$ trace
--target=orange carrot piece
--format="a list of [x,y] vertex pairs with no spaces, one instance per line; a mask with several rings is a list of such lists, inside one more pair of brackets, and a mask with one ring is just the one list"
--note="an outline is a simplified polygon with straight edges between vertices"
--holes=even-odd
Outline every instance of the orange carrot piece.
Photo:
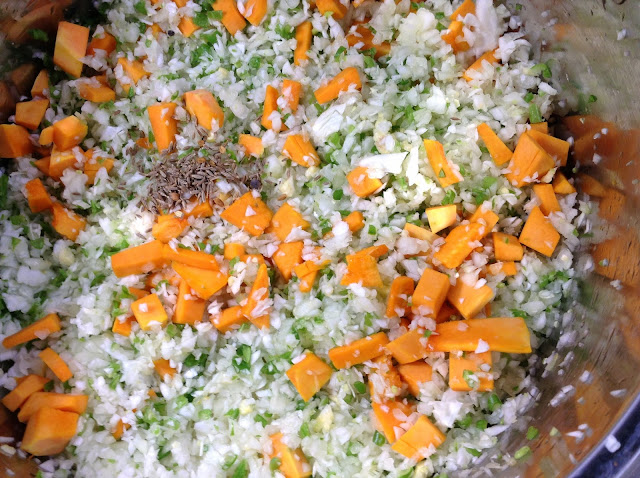
[[79,148],[65,151],[60,151],[55,145],[52,149],[49,161],[49,176],[57,180],[61,178],[65,170],[69,168],[77,168],[78,163],[81,162],[82,152]]
[[172,367],[168,359],[161,358],[153,361],[155,371],[156,371],[162,380],[165,380],[168,375],[169,380],[173,378],[177,371],[176,368]]
[[486,123],[482,123],[477,128],[478,134],[483,141],[496,165],[500,166],[510,161],[513,155],[513,153],[497,135]]
[[34,130],[38,128],[42,120],[49,105],[49,99],[35,99],[30,101],[22,102],[16,104],[15,123],[25,127],[30,130]]
[[535,131],[537,131],[544,134],[549,134],[548,122],[539,122],[541,123],[536,123],[530,124],[530,130]]
[[411,223],[405,223],[404,229],[407,233],[408,236],[414,238],[429,242],[431,243],[440,237],[424,227],[421,227]]
[[308,260],[293,269],[297,277],[301,278],[313,272],[316,272],[324,268],[330,261],[326,261],[322,263],[318,263],[312,260]]
[[351,284],[359,283],[362,287],[371,288],[379,288],[383,286],[382,278],[379,273],[376,258],[367,254],[353,254],[346,257],[347,263],[347,270],[340,283],[345,286]]
[[387,336],[384,332],[380,332],[355,341],[343,346],[335,347],[329,350],[328,355],[334,366],[338,369],[342,369],[350,367],[378,357],[384,353],[385,347],[389,342]]
[[116,50],[117,42],[114,36],[104,31],[100,37],[94,36],[89,43],[87,48],[86,55],[95,55],[97,50],[101,50],[105,51],[108,57],[112,52]]
[[350,32],[345,36],[350,47],[355,47],[357,44],[360,51],[371,50],[375,51],[374,57],[378,59],[389,54],[391,46],[389,42],[384,42],[380,44],[374,43],[374,33],[365,25],[357,25],[354,32]]
[[79,96],[88,101],[99,103],[114,101],[116,96],[115,91],[107,85],[106,76],[96,76],[94,77],[81,80],[77,80],[76,86],[77,86]]
[[270,437],[272,444],[273,452],[269,455],[271,459],[278,458],[280,462],[278,469],[285,478],[306,478],[312,475],[312,469],[301,449],[299,448],[292,450],[282,442],[283,434],[278,433]]
[[147,331],[151,329],[153,323],[157,323],[163,326],[168,320],[167,314],[159,298],[156,294],[150,294],[133,302],[131,308],[138,323],[143,331]]
[[44,456],[53,455],[62,452],[76,432],[79,414],[71,412],[60,411],[52,408],[44,407],[37,411],[31,418],[28,423],[22,440],[21,449],[26,452],[36,456]]
[[560,212],[561,208],[551,184],[533,184],[533,190],[536,196],[540,202],[540,208],[544,215],[547,216],[553,212]]
[[22,126],[13,124],[4,124],[0,126],[0,158],[4,158],[11,159],[30,154],[34,149],[30,139],[28,131]]
[[460,356],[455,353],[451,353],[449,357],[449,385],[452,390],[457,391],[472,391],[484,392],[493,390],[494,386],[494,382],[490,370],[492,363],[491,351],[481,353],[464,353]]
[[384,185],[381,180],[377,178],[373,178],[369,176],[367,168],[358,166],[347,174],[347,179],[354,193],[355,194],[360,197],[367,197],[373,194]]
[[270,281],[266,264],[263,264],[259,267],[257,275],[246,302],[242,307],[243,314],[255,325],[260,328],[268,328],[270,325],[270,313],[271,307],[268,301],[269,297],[269,287]]
[[53,202],[39,177],[25,183],[26,195],[30,209],[33,213],[37,213],[52,208]]
[[364,227],[364,219],[363,214],[359,211],[354,211],[342,219],[343,221],[347,223],[351,232],[354,233],[360,230]]
[[473,285],[468,285],[459,276],[455,285],[451,287],[447,295],[448,300],[460,313],[466,319],[471,319],[478,315],[483,308],[492,300],[495,294],[489,285],[484,285],[478,288]]
[[296,111],[299,105],[300,98],[302,91],[302,86],[300,82],[293,80],[287,79],[283,79],[282,85],[281,92],[286,101],[287,106],[294,112]]
[[509,166],[510,173],[505,174],[510,183],[518,187],[538,181],[550,171],[555,165],[554,160],[531,135],[525,134],[520,137]]
[[194,294],[191,289],[185,281],[181,281],[180,284],[174,315],[172,319],[173,322],[179,324],[187,324],[192,325],[202,321],[206,308],[207,304],[205,300],[201,299]]
[[267,232],[273,232],[280,241],[285,241],[286,239],[294,228],[299,228],[306,230],[310,225],[297,210],[287,203],[284,203],[275,214],[274,214]]
[[82,414],[86,409],[88,402],[88,396],[79,394],[66,394],[50,392],[38,392],[32,394],[23,405],[18,415],[18,420],[24,423],[28,422],[33,415],[39,410],[46,407],[68,412],[72,412]]
[[180,236],[189,225],[187,220],[183,218],[179,218],[172,214],[158,215],[156,224],[153,225],[152,230],[152,236],[156,239],[163,243],[167,243],[172,240]]
[[224,113],[215,97],[207,90],[200,89],[187,92],[184,94],[185,108],[191,116],[196,117],[199,125],[208,130],[217,130],[224,125]]
[[415,286],[413,279],[405,276],[400,276],[393,279],[388,297],[385,317],[405,317],[409,311],[408,302],[408,298],[413,294]]
[[531,212],[521,232],[519,240],[524,245],[546,256],[550,257],[553,253],[560,239],[560,235],[548,219],[543,214],[539,207],[535,207]]
[[43,339],[50,334],[61,331],[60,320],[56,313],[48,314],[48,315],[25,327],[19,331],[3,339],[2,344],[6,349],[37,339]]
[[463,74],[463,78],[469,82],[473,80],[471,72],[479,70],[483,68],[484,62],[488,62],[488,63],[493,65],[499,62],[495,55],[495,50],[485,53],[474,62]]
[[270,223],[273,215],[267,206],[260,198],[258,194],[250,191],[246,193],[238,199],[220,214],[220,217],[241,229],[245,229],[250,234],[254,236],[260,236]]
[[80,144],[87,134],[88,130],[86,123],[74,116],[67,116],[67,117],[54,123],[53,126],[53,142],[58,150],[63,151],[68,150]]
[[552,183],[553,189],[556,194],[565,195],[571,194],[576,192],[576,189],[560,171],[557,171],[553,179]]
[[464,52],[469,50],[470,46],[466,41],[457,39],[463,37],[464,22],[455,20],[450,23],[448,28],[441,36],[442,40],[444,41],[452,47],[454,53]]
[[285,142],[282,154],[296,163],[304,167],[317,166],[320,162],[318,154],[310,140],[299,134],[293,134],[288,136]]
[[[195,24],[192,18],[185,16],[183,16],[180,20],[178,24],[178,28],[184,37],[188,38],[189,37],[198,30],[201,28]],[[152,26],[152,32],[153,30],[153,24]]]
[[532,129],[524,133],[530,136],[553,158],[557,161],[559,161],[561,166],[566,166],[570,146],[569,142],[554,137],[539,131]]
[[257,26],[261,23],[267,12],[267,0],[248,0],[244,6],[245,10],[243,15],[253,26]]
[[246,25],[245,18],[240,13],[237,7],[237,4],[235,0],[217,0],[211,4],[214,11],[221,11],[223,14],[221,21],[230,34],[233,36],[239,31],[243,29]]
[[316,0],[316,5],[320,13],[324,15],[331,12],[332,17],[337,20],[344,18],[348,10],[339,0]]
[[[317,89],[314,93],[316,99],[319,104],[324,104],[337,98],[341,92],[347,91],[353,87],[357,90],[361,90],[362,86],[361,78],[357,69],[353,67],[348,67],[325,84]],[[328,0],[333,2],[338,0]]]
[[408,458],[419,460],[426,457],[424,450],[432,446],[437,448],[445,441],[446,437],[427,417],[423,415],[412,426],[409,430],[405,433],[392,445],[392,449]]
[[53,203],[51,207],[53,213],[52,226],[57,232],[71,241],[75,241],[80,233],[86,226],[86,220],[58,203]]
[[308,55],[307,53],[311,45],[312,37],[312,25],[310,21],[305,21],[296,27],[296,47],[294,51],[294,65],[301,65],[304,61],[308,60]]
[[468,14],[475,14],[475,3],[471,0],[464,0],[460,5],[450,16],[450,20],[456,20],[460,17],[464,18]]
[[487,236],[498,222],[500,217],[491,210],[492,209],[485,208],[484,202],[483,205],[479,206],[473,214],[468,220],[472,223],[478,223],[484,226],[484,229],[480,231],[480,237],[477,239],[479,240]]
[[432,366],[423,361],[418,361],[399,365],[397,369],[402,379],[407,385],[410,393],[417,398],[420,396],[420,384],[431,381],[432,377]]
[[43,174],[47,176],[49,175],[50,157],[51,156],[48,156],[35,161],[34,162],[34,166],[36,166]]
[[517,237],[507,234],[499,232],[494,232],[492,235],[496,260],[501,261],[518,261],[522,260],[524,250]]
[[69,380],[73,375],[71,371],[67,365],[61,357],[51,348],[48,347],[38,354],[39,356],[44,363],[48,366],[60,381],[65,382]]
[[2,404],[9,410],[13,412],[15,411],[23,405],[31,395],[43,389],[45,385],[50,381],[48,378],[37,375],[31,374],[23,378],[17,386],[10,392],[2,398]]
[[100,169],[104,168],[108,174],[112,169],[114,165],[114,160],[110,158],[98,157],[100,158],[94,158],[94,149],[89,149],[84,153],[86,160],[83,165],[83,171],[86,176],[87,174],[87,184],[93,185],[97,174]]
[[88,43],[90,28],[63,21],[58,24],[53,60],[54,64],[70,75],[76,78],[80,77],[82,72],[83,66],[82,59],[86,54]]
[[114,274],[118,277],[123,277],[134,274],[140,274],[147,273],[153,270],[162,268],[167,264],[167,260],[164,255],[164,246],[162,242],[155,240],[148,243],[126,249],[111,256],[111,263]]
[[242,311],[242,307],[238,305],[239,306],[233,306],[225,309],[217,316],[212,316],[210,319],[211,322],[222,334],[239,328],[243,323],[248,322]]
[[454,170],[452,166],[446,158],[443,146],[440,142],[426,139],[423,141],[428,160],[436,176],[441,187],[444,188],[459,182],[463,179],[458,172]]
[[185,217],[194,217],[198,218],[209,217],[213,215],[213,209],[209,201],[205,199],[205,201],[201,203],[196,204],[193,208],[188,211],[184,211]]
[[380,402],[397,397],[402,392],[402,381],[398,372],[393,364],[393,359],[389,354],[384,354],[371,360],[372,364],[371,371],[368,376],[368,384],[372,402]]
[[429,332],[417,328],[407,332],[386,345],[386,350],[401,364],[405,364],[417,361],[425,358],[429,354],[426,350],[427,339]]
[[470,223],[457,226],[451,231],[445,239],[445,244],[434,254],[434,258],[440,261],[446,268],[453,269],[461,265],[466,258],[473,250],[477,246],[471,245],[475,242],[480,240],[483,236],[484,231],[488,229],[485,225],[475,222]]
[[124,91],[128,94],[129,90],[131,86],[137,84],[138,81],[144,77],[148,76],[149,74],[144,68],[143,64],[137,60],[129,60],[125,58],[119,58],[116,64],[120,65],[127,78],[118,80]]
[[278,107],[277,105],[278,93],[277,89],[270,85],[267,85],[265,94],[265,98],[263,108],[263,112],[262,116],[261,123],[266,129],[273,129],[276,133],[283,129],[282,125],[278,128],[274,127],[273,123],[273,119],[271,117],[274,112],[278,113],[277,112]]
[[415,411],[415,407],[406,401],[398,400],[385,400],[381,402],[373,401],[372,406],[376,420],[376,428],[384,433],[385,437],[389,443],[394,444],[399,437],[397,432],[402,430],[401,425],[405,423],[407,418]]
[[273,256],[273,260],[280,273],[284,280],[288,282],[292,277],[294,268],[302,263],[302,252],[304,245],[303,241],[294,241],[296,242],[281,243]]
[[173,261],[171,266],[175,271],[187,284],[195,293],[200,298],[206,300],[226,286],[228,279],[227,275],[218,270],[204,269]]
[[117,423],[115,429],[111,432],[114,439],[119,440],[121,439],[125,431],[129,429],[132,426],[126,422],[125,424],[121,418]]
[[261,157],[264,152],[264,147],[261,138],[245,134],[239,135],[238,144],[244,147],[245,151],[245,154],[257,157]]
[[38,141],[38,143],[43,146],[47,146],[52,144],[53,142],[53,126],[49,126],[41,130]]
[[412,297],[412,310],[414,314],[435,318],[446,298],[450,287],[449,277],[447,275],[429,268],[424,271],[416,287]]
[[135,322],[135,317],[128,317],[122,321],[116,318],[113,323],[112,327],[112,331],[114,334],[118,334],[126,337],[130,336],[131,331],[133,322]]
[[232,260],[236,257],[242,257],[245,253],[245,249],[244,245],[237,243],[227,243],[224,247],[224,259],[228,260]]
[[305,352],[302,360],[298,361],[287,370],[286,374],[304,401],[307,402],[329,381],[333,372],[332,368],[311,352]]
[[304,293],[309,292],[312,290],[318,271],[313,271],[303,276],[299,276],[300,281],[299,290]]
[[49,79],[48,70],[44,69],[40,71],[35,80],[31,90],[31,98],[45,97],[45,91],[49,91]]
[[168,103],[160,103],[152,105],[147,108],[148,115],[155,138],[156,145],[159,151],[163,151],[169,148],[171,144],[175,141],[175,136],[178,132],[177,127],[177,120],[173,117],[177,104],[169,101]]
[[457,206],[452,204],[450,205],[446,205],[427,208],[425,211],[431,231],[436,234],[446,228],[454,224],[458,220],[457,211]]

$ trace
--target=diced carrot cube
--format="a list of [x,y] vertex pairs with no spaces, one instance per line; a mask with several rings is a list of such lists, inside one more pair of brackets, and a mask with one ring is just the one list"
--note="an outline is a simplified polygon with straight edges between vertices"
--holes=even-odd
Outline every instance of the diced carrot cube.
[[495,258],[499,261],[520,261],[524,255],[524,250],[517,237],[507,234],[499,232],[494,232],[492,236],[493,238]]
[[416,287],[412,297],[412,310],[414,314],[435,318],[446,298],[450,287],[449,277],[445,274],[439,272],[427,267],[424,271]]
[[184,94],[185,106],[190,115],[196,117],[199,125],[208,130],[217,130],[224,125],[224,113],[213,94],[205,90],[200,89],[187,92]]
[[300,281],[299,290],[305,293],[311,291],[315,282],[316,276],[317,278],[318,271],[313,271],[303,276],[299,276]]
[[264,147],[261,138],[245,134],[239,135],[238,144],[244,147],[245,151],[245,154],[257,157],[261,157],[264,152]]
[[79,163],[81,163],[84,157],[80,148],[62,151],[55,146],[52,149],[49,164],[49,176],[57,180],[61,178],[65,170],[69,168],[77,168]]
[[492,364],[491,352],[485,352],[481,353],[465,353],[461,357],[455,353],[451,353],[449,357],[449,385],[452,390],[459,391],[468,391],[472,390],[480,392],[484,392],[493,390],[494,386],[493,378],[490,372]]
[[305,402],[307,402],[328,382],[333,372],[330,366],[315,355],[310,352],[305,352],[302,360],[298,361],[287,370],[286,374]]
[[175,141],[175,137],[177,133],[177,120],[173,117],[177,104],[169,101],[168,103],[160,103],[152,105],[147,108],[148,115],[155,138],[156,145],[159,151],[163,151],[169,148],[171,144]]
[[445,206],[440,206],[428,208],[425,211],[431,231],[435,234],[452,225],[458,220],[456,205],[443,205]]
[[[348,67],[341,72],[322,86],[315,90],[314,94],[316,99],[319,104],[324,104],[337,98],[341,92],[345,92],[351,89],[361,90],[362,86],[361,78],[357,69],[353,67]],[[322,0],[334,3],[339,3],[338,0]]]
[[47,69],[42,69],[39,73],[35,80],[31,90],[31,98],[45,97],[45,91],[48,91],[49,87],[49,77]]
[[90,28],[62,21],[58,25],[53,60],[54,64],[70,75],[76,78],[81,76],[83,66],[82,59],[86,54],[88,43]]
[[196,295],[192,293],[191,289],[185,281],[181,281],[178,294],[174,315],[172,319],[173,322],[179,324],[188,324],[193,325],[198,322],[202,321],[206,308],[207,304],[205,300],[201,299]]
[[43,339],[50,334],[61,330],[60,324],[60,320],[56,313],[48,314],[48,315],[29,325],[14,334],[3,339],[2,344],[7,349],[30,341],[36,339]]
[[387,336],[384,332],[380,332],[355,341],[343,346],[335,347],[329,350],[328,355],[334,366],[338,369],[342,369],[350,367],[378,357],[384,353],[385,347],[389,342]]
[[111,256],[111,263],[114,274],[118,277],[123,277],[134,274],[143,274],[164,267],[168,262],[164,254],[164,245],[159,241],[155,240],[148,243],[126,249]]
[[270,315],[271,307],[269,299],[269,287],[270,281],[266,264],[259,267],[257,275],[246,302],[242,307],[243,314],[255,325],[260,328],[268,328],[270,325]]
[[402,379],[407,385],[410,393],[417,398],[420,396],[420,384],[431,381],[432,377],[432,366],[423,361],[418,361],[399,365],[397,369]]
[[257,26],[261,23],[267,12],[267,0],[248,0],[244,6],[245,10],[243,15],[253,26]]
[[483,66],[485,62],[494,65],[499,62],[495,55],[495,51],[490,51],[485,53],[474,62],[463,74],[463,78],[469,82],[473,80],[471,72],[480,70]]
[[128,337],[131,332],[133,322],[135,322],[135,317],[128,317],[122,321],[116,318],[113,323],[112,330],[113,333]]
[[549,134],[549,130],[548,123],[546,122],[539,122],[541,123],[536,123],[530,124],[530,130],[535,131],[537,131],[544,134]]
[[39,178],[35,178],[25,184],[26,195],[30,209],[33,213],[37,213],[52,208],[53,202]]
[[560,171],[557,171],[553,179],[552,183],[553,189],[556,194],[566,195],[575,193],[576,189]]
[[478,240],[483,238],[489,234],[494,227],[499,221],[499,216],[489,209],[484,208],[486,203],[484,203],[476,209],[476,210],[468,220],[472,223],[478,223],[485,226],[480,232],[480,236]]
[[62,452],[76,432],[79,415],[76,413],[62,411],[46,407],[37,411],[31,418],[28,423],[22,440],[21,449],[28,453],[37,456],[42,456],[53,455]]
[[271,459],[278,458],[280,462],[278,469],[285,478],[306,478],[312,475],[312,469],[301,449],[292,450],[281,441],[283,437],[282,433],[278,433],[270,437],[272,444],[273,451],[270,456]]
[[372,407],[377,423],[376,428],[383,432],[388,442],[394,444],[404,430],[400,426],[405,423],[410,415],[416,410],[409,402],[398,400],[385,400],[381,402],[373,401]]
[[44,363],[48,366],[60,381],[65,382],[69,380],[73,375],[65,361],[52,349],[48,347],[38,354],[39,356]]
[[131,306],[133,313],[142,330],[147,331],[151,329],[153,323],[157,323],[163,326],[168,320],[167,314],[159,298],[156,294],[150,294],[133,302]]
[[81,414],[85,412],[88,402],[88,396],[77,394],[65,394],[50,392],[36,392],[31,395],[23,405],[18,415],[18,420],[24,423],[28,422],[32,416],[42,408],[48,407],[53,409]]
[[540,202],[540,208],[544,215],[548,215],[554,212],[559,212],[562,210],[560,206],[552,186],[551,184],[533,184],[533,190],[536,196]]
[[296,47],[294,53],[294,65],[300,65],[309,58],[307,53],[311,45],[312,37],[312,25],[310,21],[305,21],[296,27]]
[[418,460],[426,457],[424,450],[432,446],[437,448],[445,441],[446,437],[435,425],[431,423],[427,417],[423,415],[414,424],[409,430],[405,433],[392,445],[392,449],[408,458]]
[[518,187],[538,181],[548,173],[555,165],[554,160],[530,134],[523,134],[520,138],[514,152],[509,167],[510,172],[506,174],[506,178],[514,185]]
[[415,285],[413,279],[405,276],[400,276],[393,279],[388,297],[385,317],[404,317],[411,310],[408,306],[408,298],[414,293]]
[[288,203],[284,203],[273,216],[267,232],[272,232],[277,236],[280,241],[285,241],[293,229],[298,228],[305,230],[310,226],[310,223],[304,219],[300,213]]
[[23,405],[31,395],[42,390],[49,379],[38,375],[30,374],[23,378],[17,386],[10,392],[2,398],[2,404],[9,410],[13,412]]
[[338,0],[316,0],[316,5],[320,13],[324,15],[330,12],[334,19],[339,20],[345,17],[348,9]]
[[130,60],[126,58],[119,58],[117,63],[122,69],[126,76],[126,78],[120,79],[118,80],[124,91],[128,93],[131,86],[137,84],[138,81],[144,77],[148,76],[149,74],[144,68],[143,64],[139,61],[135,60]]
[[317,166],[320,162],[318,154],[310,140],[299,134],[293,134],[288,136],[283,149],[282,154],[296,163],[304,167]]
[[287,106],[294,112],[296,111],[299,105],[300,98],[302,90],[302,86],[300,82],[293,80],[288,79],[284,79],[282,83],[282,95],[286,101]]
[[242,30],[246,26],[246,22],[244,18],[240,13],[237,7],[235,0],[217,0],[211,4],[213,10],[223,12],[222,23],[233,37],[238,31]]
[[196,204],[193,208],[187,211],[183,211],[186,217],[194,217],[198,218],[209,217],[213,215],[213,209],[211,205],[207,199],[204,202]]
[[281,120],[279,125],[274,126],[272,114],[279,115],[277,111],[278,107],[277,105],[278,93],[277,89],[270,85],[267,85],[265,95],[261,124],[267,129],[273,129],[276,133],[284,129]]
[[244,323],[248,321],[242,311],[242,307],[238,305],[224,309],[218,316],[211,316],[210,321],[222,334],[238,328]]
[[373,288],[379,288],[383,286],[382,278],[379,273],[376,258],[367,254],[353,254],[346,257],[347,263],[347,270],[340,283],[345,286],[350,284],[359,283],[362,287]]
[[357,167],[347,174],[347,179],[354,193],[355,194],[360,197],[367,197],[373,194],[381,188],[383,184],[381,180],[377,178],[373,178],[369,176],[367,168],[363,167]]
[[188,285],[195,293],[200,298],[206,300],[219,291],[227,285],[228,276],[218,270],[214,270],[204,269],[180,263],[174,261],[171,266],[175,271]]
[[80,144],[87,134],[88,128],[84,122],[75,116],[70,116],[58,121],[53,124],[53,141],[57,149],[61,151],[66,151]]
[[38,128],[42,120],[49,105],[49,99],[32,99],[34,100],[17,103],[15,115],[15,123],[23,126],[30,130],[34,130]]
[[440,142],[426,139],[422,141],[426,150],[428,160],[438,180],[441,187],[444,188],[456,183],[460,182],[462,178],[459,172],[452,167],[451,163],[446,158],[443,146]]
[[154,368],[163,381],[168,376],[170,380],[175,374],[177,372],[176,368],[172,367],[168,359],[161,358],[153,361]]
[[530,136],[553,158],[560,163],[561,166],[566,166],[567,163],[570,146],[569,142],[549,135],[545,133],[535,130],[537,129],[532,129],[524,133]]
[[224,247],[224,258],[227,260],[231,260],[237,257],[242,257],[245,253],[245,249],[244,245],[237,243],[227,243]]
[[81,80],[77,80],[76,86],[77,86],[79,96],[85,100],[97,103],[102,103],[112,101],[116,99],[115,91],[107,84],[106,76],[102,76],[94,76],[94,77]]
[[448,300],[460,313],[466,319],[472,319],[492,300],[495,294],[489,285],[484,285],[478,288],[474,285],[469,285],[459,276],[455,285],[451,287],[447,295]]
[[364,227],[364,218],[363,214],[359,211],[353,211],[345,217],[344,216],[343,221],[347,223],[351,232],[354,233],[360,230]]
[[510,161],[513,155],[512,151],[511,151],[497,135],[486,123],[482,123],[477,129],[480,137],[483,141],[496,165],[500,166]]
[[188,226],[188,220],[181,218],[179,218],[172,214],[158,216],[156,224],[152,228],[152,234],[154,238],[164,243],[167,243],[173,239],[177,238]]
[[46,157],[42,158],[33,162],[35,167],[37,168],[45,175],[49,176],[50,156]]
[[86,220],[58,203],[53,203],[51,207],[53,212],[52,227],[60,234],[72,241],[75,241],[80,233],[86,226]]
[[524,245],[546,256],[550,257],[553,253],[560,239],[560,235],[548,219],[543,214],[539,207],[535,207],[531,212],[521,232],[519,240]]
[[53,143],[53,126],[49,126],[45,128],[40,132],[38,143],[43,146],[49,145]]
[[486,225],[475,222],[470,222],[472,223],[459,225],[452,230],[445,239],[445,244],[434,254],[434,258],[440,261],[446,268],[453,269],[461,265],[466,258],[473,250],[476,246],[473,244],[481,239],[485,233],[484,231],[488,229]]
[[273,260],[280,273],[284,280],[288,282],[292,277],[294,268],[298,265],[302,263],[302,252],[304,245],[303,241],[294,241],[296,242],[285,243],[281,243],[273,256]]
[[31,141],[28,131],[22,126],[14,124],[2,124],[0,127],[0,158],[12,159],[31,154],[34,148]]
[[270,223],[273,215],[269,209],[256,192],[257,197],[251,192],[247,192],[221,213],[220,217],[241,229],[245,229],[250,234],[254,236],[260,236]]
[[89,43],[87,49],[87,55],[95,55],[97,50],[104,50],[108,57],[116,48],[117,44],[116,40],[114,36],[108,33],[103,31],[100,37],[94,36]]

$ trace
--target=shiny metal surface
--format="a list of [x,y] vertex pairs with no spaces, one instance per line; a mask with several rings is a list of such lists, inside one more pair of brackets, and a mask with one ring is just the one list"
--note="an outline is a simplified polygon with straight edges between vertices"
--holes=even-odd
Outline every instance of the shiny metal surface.
[[[502,439],[498,452],[512,455],[525,444],[531,447],[533,455],[526,461],[513,461],[513,466],[505,470],[496,470],[493,475],[507,477],[561,477],[640,476],[640,462],[637,457],[640,438],[640,364],[640,256],[638,182],[640,178],[640,101],[635,100],[640,96],[640,2],[633,0],[510,0],[506,3],[515,10],[516,3],[524,6],[519,13],[527,24],[528,37],[539,49],[544,60],[552,59],[555,87],[561,88],[565,99],[560,108],[561,113],[583,113],[556,121],[556,134],[572,138],[574,143],[572,168],[598,178],[606,187],[603,197],[597,198],[599,208],[593,243],[586,243],[578,263],[580,268],[589,262],[586,255],[593,255],[593,272],[580,280],[575,295],[575,303],[567,304],[569,310],[557,333],[543,349],[539,360],[531,365],[537,374],[538,402],[522,421],[521,427]],[[621,442],[621,449],[613,454],[603,444],[610,434]],[[540,440],[528,441],[524,435],[530,424],[540,429]],[[470,476],[487,476],[477,466]],[[0,415],[6,431],[11,422]],[[4,469],[5,456],[0,454],[0,470]],[[598,100],[589,104],[590,94]]]

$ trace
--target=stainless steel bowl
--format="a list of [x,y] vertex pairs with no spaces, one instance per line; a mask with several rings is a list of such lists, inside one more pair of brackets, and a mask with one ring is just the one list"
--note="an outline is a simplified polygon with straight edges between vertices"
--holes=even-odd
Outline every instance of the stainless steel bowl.
[[[558,111],[571,117],[556,117],[556,134],[573,138],[572,169],[596,177],[607,187],[605,196],[597,199],[599,220],[594,231],[596,241],[586,242],[578,260],[579,268],[589,265],[589,257],[593,257],[592,271],[579,280],[574,303],[567,304],[568,312],[555,337],[551,337],[540,352],[540,359],[530,365],[538,378],[535,389],[537,403],[521,421],[520,427],[503,437],[495,452],[512,454],[526,444],[533,449],[529,460],[515,462],[508,469],[496,469],[493,476],[516,477],[640,477],[640,332],[638,317],[640,313],[640,256],[638,182],[640,178],[640,101],[635,100],[640,94],[640,6],[636,0],[507,0],[507,4],[524,19],[530,40],[545,58],[553,58],[554,86],[561,88],[564,99]],[[0,454],[0,475],[7,466],[21,476],[27,476],[34,467]],[[39,20],[38,28],[53,30],[67,1],[62,1]],[[0,8],[31,11],[47,1],[34,0],[30,2],[5,0]],[[531,443],[523,436],[529,424],[538,427],[542,438]],[[1,436],[14,427],[11,417],[0,414]],[[14,25],[12,40],[20,42],[28,38]],[[0,45],[0,61],[7,58],[10,50]],[[464,475],[485,476],[478,466]],[[2,112],[2,91],[0,87],[0,116]]]

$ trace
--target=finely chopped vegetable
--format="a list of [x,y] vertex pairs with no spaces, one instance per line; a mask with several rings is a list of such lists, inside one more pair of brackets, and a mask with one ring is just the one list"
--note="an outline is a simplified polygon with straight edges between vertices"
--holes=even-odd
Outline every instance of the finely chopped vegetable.
[[[570,144],[549,134],[554,95],[549,66],[539,67],[516,17],[487,0],[410,2],[256,1],[99,1],[100,25],[84,26],[81,17],[59,23],[51,67],[40,72],[30,88],[32,98],[18,105],[14,124],[0,125],[0,156],[15,159],[1,182],[0,242],[2,275],[1,326],[5,359],[12,362],[0,380],[7,392],[1,402],[27,424],[20,453],[55,456],[42,475],[68,476],[168,476],[440,476],[473,466],[533,402],[527,359],[559,322],[563,299],[572,293],[573,254],[585,213],[570,179],[557,169],[566,166]],[[587,177],[582,182],[596,196],[602,186]],[[492,466],[508,466],[512,457],[499,457]],[[526,438],[535,439],[539,431],[531,425]],[[528,457],[528,445],[512,458]]]

